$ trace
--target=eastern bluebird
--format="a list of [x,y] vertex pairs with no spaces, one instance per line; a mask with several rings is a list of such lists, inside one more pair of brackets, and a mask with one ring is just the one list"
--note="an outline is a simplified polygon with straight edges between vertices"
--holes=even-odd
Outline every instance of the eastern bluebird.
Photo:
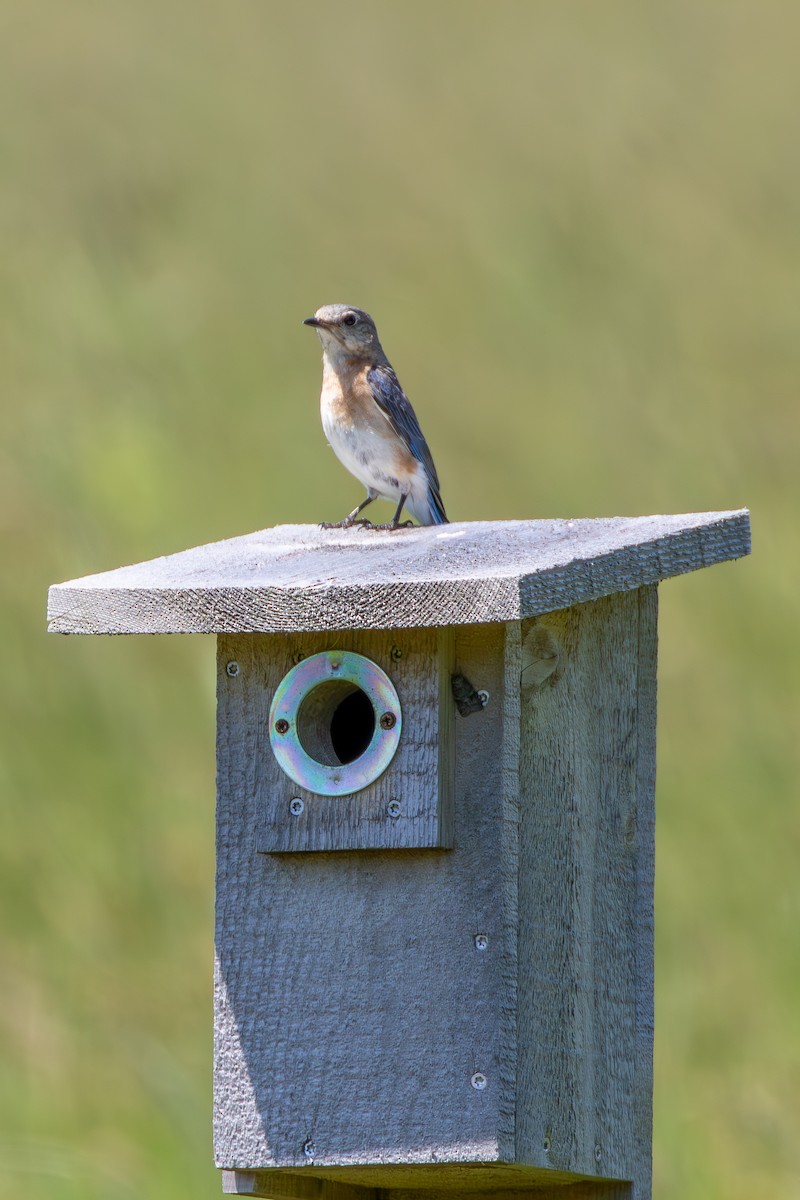
[[372,525],[368,520],[356,520],[363,509],[378,497],[398,503],[391,524],[373,528],[398,529],[404,505],[421,526],[448,522],[439,491],[439,482],[433,459],[414,412],[382,348],[373,319],[364,310],[341,304],[323,306],[303,323],[315,327],[323,347],[323,375],[321,397],[321,419],[328,441],[340,461],[367,489],[367,498],[339,523],[323,523],[326,528]]

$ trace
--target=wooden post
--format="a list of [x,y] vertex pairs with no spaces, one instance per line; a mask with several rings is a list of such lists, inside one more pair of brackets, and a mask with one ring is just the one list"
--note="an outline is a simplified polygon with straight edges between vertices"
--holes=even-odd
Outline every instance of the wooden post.
[[[218,803],[215,1022],[215,1153],[226,1194],[340,1200],[458,1196],[649,1198],[651,1154],[656,593],[658,580],[749,552],[748,514],[741,512],[600,521],[477,523],[389,534],[283,527],[52,588],[51,628],[63,632],[217,632],[218,646]],[[364,772],[371,754],[385,753],[376,778]]]

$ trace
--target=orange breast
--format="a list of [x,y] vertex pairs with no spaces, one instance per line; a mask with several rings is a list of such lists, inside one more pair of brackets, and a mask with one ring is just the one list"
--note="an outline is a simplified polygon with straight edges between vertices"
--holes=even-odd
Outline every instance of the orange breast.
[[326,367],[323,378],[321,408],[323,425],[331,443],[345,438],[352,448],[359,442],[365,451],[372,446],[372,454],[379,453],[384,470],[400,480],[413,476],[420,465],[374,399],[367,378],[371,363],[357,362],[345,365],[339,364],[337,369]]

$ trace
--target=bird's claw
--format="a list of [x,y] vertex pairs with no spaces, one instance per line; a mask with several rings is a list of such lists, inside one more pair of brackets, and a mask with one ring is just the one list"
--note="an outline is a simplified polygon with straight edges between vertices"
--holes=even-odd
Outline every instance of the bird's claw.
[[383,524],[373,524],[371,528],[378,531],[396,531],[400,529],[413,528],[415,524],[410,520],[402,522],[394,522]]
[[347,517],[337,522],[320,522],[320,528],[329,530],[334,529],[346,529],[355,526],[363,528],[372,527],[372,523],[366,518],[355,519]]

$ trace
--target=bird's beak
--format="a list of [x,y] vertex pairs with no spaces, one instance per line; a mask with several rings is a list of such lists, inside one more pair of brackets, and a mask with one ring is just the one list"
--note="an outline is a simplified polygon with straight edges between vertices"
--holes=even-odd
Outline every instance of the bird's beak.
[[306,319],[302,322],[306,325],[314,327],[319,327],[323,326],[327,323],[323,321],[314,316]]

